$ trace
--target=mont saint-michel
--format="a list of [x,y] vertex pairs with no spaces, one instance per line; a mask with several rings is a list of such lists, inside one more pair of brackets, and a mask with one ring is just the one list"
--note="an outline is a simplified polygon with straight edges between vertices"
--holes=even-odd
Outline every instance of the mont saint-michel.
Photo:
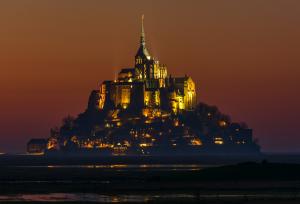
[[[26,150],[30,153],[46,153],[61,152],[84,153],[90,152],[105,155],[162,155],[217,154],[238,154],[259,153],[260,148],[252,135],[252,130],[243,123],[232,122],[229,116],[221,113],[217,107],[207,105],[201,101],[201,94],[196,92],[196,85],[191,76],[173,76],[170,69],[152,56],[147,48],[144,27],[142,18],[141,32],[139,46],[134,58],[134,66],[130,68],[121,68],[116,79],[103,81],[99,87],[92,91],[88,100],[87,109],[75,118],[69,116],[64,119],[61,127],[51,129],[49,139],[33,139],[28,142]],[[197,95],[200,100],[197,102]]]

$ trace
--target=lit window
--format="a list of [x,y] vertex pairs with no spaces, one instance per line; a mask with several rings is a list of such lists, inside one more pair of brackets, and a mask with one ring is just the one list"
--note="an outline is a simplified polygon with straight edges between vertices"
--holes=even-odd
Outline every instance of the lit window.
[[219,137],[215,137],[214,140],[214,144],[220,145],[224,144],[223,138]]

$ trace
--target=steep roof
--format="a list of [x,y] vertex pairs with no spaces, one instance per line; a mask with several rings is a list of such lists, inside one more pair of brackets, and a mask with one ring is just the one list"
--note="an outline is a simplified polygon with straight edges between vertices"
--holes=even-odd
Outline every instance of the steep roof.
[[144,56],[148,59],[152,58],[151,57],[145,45],[140,45],[140,46],[137,52],[136,57],[139,56]]

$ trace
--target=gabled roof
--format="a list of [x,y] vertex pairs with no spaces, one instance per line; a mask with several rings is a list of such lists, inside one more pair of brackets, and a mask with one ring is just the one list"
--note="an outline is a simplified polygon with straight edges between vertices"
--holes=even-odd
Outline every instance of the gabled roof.
[[37,144],[46,144],[47,142],[47,140],[46,139],[38,138],[33,138],[35,139],[31,139],[28,143],[29,144],[34,144],[32,143]]

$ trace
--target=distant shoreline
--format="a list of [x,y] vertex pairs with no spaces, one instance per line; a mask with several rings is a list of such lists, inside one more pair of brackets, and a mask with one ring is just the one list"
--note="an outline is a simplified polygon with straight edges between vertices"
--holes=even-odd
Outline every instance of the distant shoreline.
[[240,163],[247,162],[260,162],[264,161],[276,163],[291,163],[300,164],[300,154],[271,154],[249,155],[229,155],[231,154],[223,155],[218,154],[214,155],[188,155],[182,156],[178,155],[174,156],[102,156],[98,154],[88,154],[84,155],[74,154],[40,155],[16,154],[4,154],[0,156],[0,166],[31,166],[54,165],[75,165],[120,164],[131,164],[135,165],[144,164],[190,164],[213,165],[227,165]]

